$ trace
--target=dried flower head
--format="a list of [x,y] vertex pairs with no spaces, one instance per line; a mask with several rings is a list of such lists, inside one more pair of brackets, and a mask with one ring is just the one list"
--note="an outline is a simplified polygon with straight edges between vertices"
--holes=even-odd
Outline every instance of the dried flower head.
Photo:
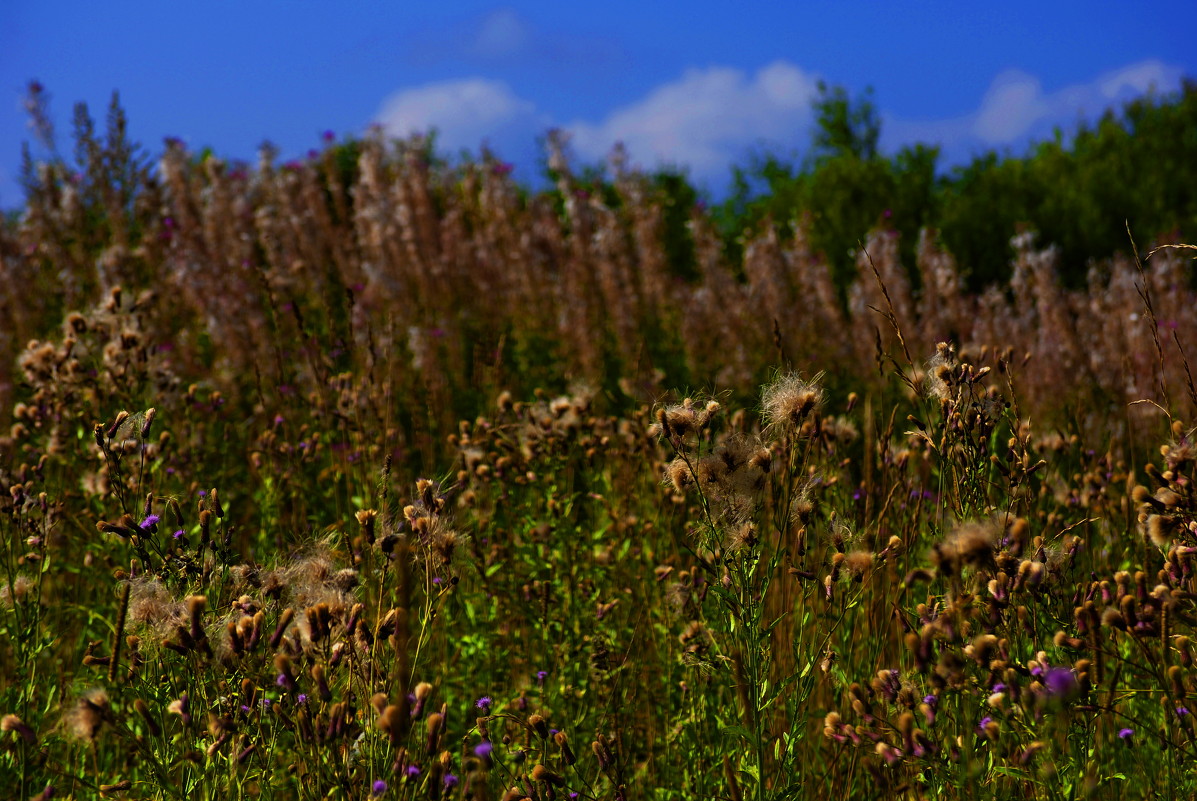
[[11,585],[6,581],[0,585],[0,606],[11,607],[16,603],[21,603],[36,585],[35,580],[22,572],[12,579]]
[[64,722],[68,730],[74,737],[87,742],[93,742],[107,719],[109,710],[109,700],[107,692],[101,688],[94,688],[79,696],[74,707],[65,715]]
[[36,735],[32,728],[25,724],[21,718],[14,714],[9,714],[4,716],[0,721],[0,731],[5,732],[15,732],[25,740],[28,744],[32,745],[36,744]]
[[677,457],[668,464],[665,469],[665,479],[678,493],[684,493],[695,484],[695,477],[690,465],[683,457]]
[[957,362],[954,346],[948,343],[942,342],[937,344],[936,354],[932,358],[929,363],[925,374],[926,388],[929,395],[940,400],[946,400],[951,396],[952,392],[951,384]]
[[797,429],[815,411],[821,406],[825,398],[823,390],[819,384],[821,373],[809,380],[803,379],[799,373],[790,373],[779,377],[771,384],[763,388],[761,401],[762,405],[762,417],[767,426],[772,429]]
[[975,568],[994,567],[994,556],[999,539],[1000,530],[986,522],[968,522],[958,526],[945,540],[932,546],[931,559],[934,565],[945,575],[957,574],[962,567],[968,566]]
[[719,403],[712,400],[699,407],[692,398],[686,398],[679,404],[666,406],[658,409],[656,414],[657,422],[649,428],[648,433],[652,437],[661,436],[669,438],[683,439],[706,428],[709,424],[711,419],[720,409]]

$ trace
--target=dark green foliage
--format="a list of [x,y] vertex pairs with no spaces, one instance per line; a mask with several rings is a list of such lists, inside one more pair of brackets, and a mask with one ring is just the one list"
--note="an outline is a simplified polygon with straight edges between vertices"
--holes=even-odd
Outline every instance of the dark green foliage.
[[1147,239],[1174,233],[1191,238],[1197,226],[1197,86],[1188,81],[1177,95],[1147,95],[1105,115],[1097,125],[1081,127],[1069,142],[1062,133],[1021,156],[988,152],[945,175],[939,174],[938,149],[919,144],[886,158],[875,151],[881,125],[868,94],[853,102],[842,88],[823,89],[815,104],[816,124],[810,156],[801,164],[790,163],[774,153],[759,157],[746,168],[736,168],[731,197],[716,211],[730,257],[739,256],[739,238],[765,221],[809,220],[812,246],[829,260],[841,287],[854,274],[854,250],[871,228],[882,226],[904,232],[901,255],[909,270],[918,229],[928,226],[936,229],[976,289],[1009,276],[1010,238],[1025,227],[1038,231],[1041,244],[1056,244],[1061,250],[1061,275],[1067,285],[1082,283],[1090,261],[1126,249],[1125,222]]
[[819,95],[813,104],[816,115],[816,128],[813,145],[816,156],[820,160],[837,156],[849,156],[864,161],[869,161],[876,157],[881,130],[881,122],[872,100],[872,89],[868,89],[854,104],[843,87],[830,87],[821,80],[818,85]]

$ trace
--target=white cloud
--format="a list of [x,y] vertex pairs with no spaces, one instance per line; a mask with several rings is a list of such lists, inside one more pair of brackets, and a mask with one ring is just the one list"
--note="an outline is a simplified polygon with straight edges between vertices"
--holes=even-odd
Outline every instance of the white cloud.
[[478,56],[485,58],[501,58],[518,54],[528,45],[532,38],[532,33],[528,25],[512,8],[499,8],[486,15],[480,22],[469,43],[468,49]]
[[485,141],[499,146],[517,137],[532,137],[549,124],[548,119],[538,113],[535,104],[516,95],[505,82],[480,78],[470,78],[464,80],[440,82],[395,93],[384,101],[374,120],[390,134],[401,137],[436,129],[442,147],[451,150],[469,149],[476,150]]
[[1162,91],[1178,88],[1184,72],[1180,68],[1168,66],[1157,60],[1150,60],[1125,67],[1103,76],[1096,81],[1097,87],[1104,98],[1111,101],[1124,98],[1129,94],[1143,94],[1153,88]]
[[759,142],[803,141],[812,118],[811,101],[817,92],[817,78],[790,63],[778,60],[750,75],[741,70],[724,67],[688,70],[679,80],[658,87],[641,100],[615,111],[598,123],[576,122],[566,127],[573,135],[573,147],[587,159],[603,158],[617,141],[623,142],[634,160],[649,165],[664,162],[688,165],[700,178],[726,173],[731,163],[741,160],[746,150]]
[[[536,160],[535,139],[556,124],[570,132],[573,150],[586,161],[605,159],[616,142],[623,142],[634,162],[650,168],[665,163],[688,167],[695,178],[715,189],[727,180],[731,165],[744,163],[747,152],[760,144],[789,152],[809,144],[813,114],[810,103],[818,93],[816,76],[787,61],[777,61],[754,72],[720,66],[689,70],[675,80],[659,85],[637,101],[614,110],[597,121],[578,120],[565,125],[503,82],[479,77],[435,83],[398,92],[384,102],[374,120],[395,136],[436,129],[445,150],[476,149],[486,141],[502,156],[530,167]],[[945,163],[959,163],[988,148],[1016,147],[1035,137],[1049,136],[1054,125],[1070,131],[1079,119],[1093,120],[1106,109],[1150,90],[1171,91],[1179,87],[1183,71],[1156,61],[1145,61],[1048,93],[1036,76],[1012,69],[996,77],[974,111],[957,117],[917,121],[883,114],[883,146],[887,152],[918,142],[941,146]],[[494,49],[521,47],[522,25],[512,12],[495,12],[484,26]]]
[[627,70],[626,54],[620,40],[604,36],[582,35],[558,29],[547,30],[538,26],[512,7],[503,6],[478,14],[465,15],[446,28],[422,31],[404,43],[403,58],[410,64],[425,68],[430,65],[452,65],[454,69],[482,69],[488,71],[500,68],[522,67],[543,71],[566,72],[593,75],[597,72],[609,72],[608,68]]
[[988,144],[1001,144],[1010,142],[1027,132],[1033,124],[1050,113],[1051,107],[1044,97],[1041,83],[1037,78],[1023,72],[1012,70],[999,75],[987,92],[973,121],[972,132],[975,136]]
[[974,111],[959,117],[935,120],[913,120],[884,115],[883,145],[891,151],[903,145],[918,142],[941,145],[946,162],[958,163],[985,149],[1017,147],[1033,139],[1050,137],[1055,126],[1070,132],[1079,121],[1094,121],[1107,110],[1153,89],[1160,92],[1175,91],[1180,85],[1184,71],[1154,59],[1132,64],[1098,76],[1091,81],[1067,86],[1047,93],[1037,77],[1018,70],[1009,70],[996,77]]
[[1090,82],[1071,85],[1050,93],[1045,93],[1039,79],[1019,71],[1009,71],[997,77],[985,96],[973,122],[973,133],[981,141],[990,146],[1010,145],[1027,136],[1046,135],[1054,125],[1069,128],[1080,119],[1092,120],[1110,107],[1151,90],[1168,91],[1178,88],[1183,74],[1179,68],[1169,67],[1156,59],[1133,64],[1102,75]]
[[[597,123],[579,121],[563,126],[570,132],[575,153],[589,161],[604,159],[617,142],[623,142],[635,162],[651,167],[663,162],[688,167],[696,177],[706,180],[727,178],[732,163],[742,161],[747,150],[760,143],[792,145],[806,140],[812,118],[811,101],[817,92],[817,78],[790,63],[779,60],[751,74],[735,68],[717,67],[690,70],[674,81],[661,85],[640,100],[616,110]],[[441,144],[448,149],[475,148],[485,140],[498,148],[501,155],[523,152],[538,134],[557,123],[530,101],[517,95],[505,82],[477,78],[437,83],[396,93],[384,102],[375,119],[392,135],[400,136],[437,129]]]

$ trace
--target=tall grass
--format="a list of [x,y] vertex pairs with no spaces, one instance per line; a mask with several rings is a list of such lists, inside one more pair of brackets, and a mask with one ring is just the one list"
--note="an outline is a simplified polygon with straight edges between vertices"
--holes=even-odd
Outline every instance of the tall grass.
[[425,142],[368,139],[348,166],[331,147],[297,163],[230,166],[170,143],[155,171],[138,161],[117,117],[102,138],[82,131],[78,173],[57,162],[39,167],[23,217],[0,234],[0,405],[14,420],[0,444],[0,729],[0,783],[13,797],[528,798],[1186,797],[1193,793],[1193,556],[1197,549],[1192,421],[1197,397],[1181,345],[1196,340],[1195,299],[1178,252],[1094,267],[1087,292],[1061,290],[1050,250],[1016,239],[1013,282],[978,297],[964,293],[958,266],[923,233],[915,266],[898,263],[895,232],[875,231],[859,252],[860,276],[842,296],[798,229],[783,237],[773,224],[749,233],[742,263],[728,264],[703,209],[690,209],[691,266],[670,259],[661,198],[637,172],[621,170],[612,197],[587,194],[555,151],[556,192],[529,196],[493,157],[453,168],[430,159]]

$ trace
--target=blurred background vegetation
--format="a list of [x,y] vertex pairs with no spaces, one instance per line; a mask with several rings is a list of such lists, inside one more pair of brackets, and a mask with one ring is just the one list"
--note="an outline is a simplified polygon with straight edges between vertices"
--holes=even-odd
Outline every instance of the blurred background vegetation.
[[[852,100],[843,89],[824,86],[816,106],[818,127],[809,157],[797,164],[769,154],[736,171],[735,190],[717,210],[728,248],[737,249],[745,233],[768,217],[778,222],[809,216],[812,245],[831,261],[841,285],[853,267],[856,244],[869,229],[879,226],[910,233],[928,225],[938,231],[941,243],[964,268],[973,290],[1008,279],[1011,254],[1009,239],[1016,229],[1034,229],[1043,244],[1055,244],[1061,251],[1060,275],[1067,286],[1082,284],[1091,261],[1128,249],[1125,227],[1149,236],[1192,240],[1197,221],[1197,84],[1188,79],[1178,94],[1146,96],[1106,113],[1095,126],[1082,124],[1071,136],[1058,129],[1055,137],[1020,155],[990,151],[963,165],[944,171],[936,148],[919,144],[886,157],[876,151],[882,123],[869,94]],[[916,243],[912,235],[900,244],[904,263],[910,264]]]
[[[938,244],[955,257],[974,292],[1009,279],[1013,233],[1034,230],[1040,244],[1059,247],[1061,279],[1066,286],[1080,287],[1092,263],[1129,249],[1126,226],[1147,240],[1192,241],[1197,233],[1197,82],[1186,78],[1179,93],[1146,95],[1109,111],[1093,126],[1082,121],[1072,133],[1057,128],[1053,139],[1038,143],[1023,153],[989,151],[975,155],[969,163],[947,168],[937,147],[919,143],[887,156],[878,150],[883,124],[870,90],[854,98],[842,87],[822,84],[815,105],[816,126],[806,156],[795,158],[764,150],[733,169],[732,192],[725,198],[709,198],[679,166],[661,166],[648,175],[666,204],[666,247],[674,274],[691,279],[698,277],[687,221],[696,205],[707,210],[716,224],[729,262],[738,263],[745,240],[767,223],[786,228],[793,221],[805,222],[814,253],[827,261],[841,290],[854,276],[857,247],[870,230],[879,228],[908,233],[899,246],[903,264],[913,264],[919,229],[934,230]],[[615,207],[620,203],[607,165],[577,165],[573,182]],[[361,141],[351,139],[331,144],[343,190],[356,183]],[[65,161],[53,140],[53,127],[35,95],[30,104],[36,119],[32,127],[55,160]],[[125,172],[112,188],[127,205],[137,152],[130,150],[120,162]],[[86,108],[77,107],[74,122],[77,141],[95,141]],[[109,117],[109,138],[123,142],[123,116],[115,102]],[[27,155],[23,182],[26,192],[38,191],[33,159]],[[450,158],[437,152],[435,134],[428,141],[428,157],[446,164]],[[99,207],[101,187],[90,187],[83,206]],[[84,146],[72,155],[85,175],[90,155]],[[556,172],[545,162],[543,173],[555,187]],[[194,156],[200,161],[215,155],[205,148]],[[561,196],[551,187],[548,192],[560,207]],[[12,223],[21,210],[9,214]]]

